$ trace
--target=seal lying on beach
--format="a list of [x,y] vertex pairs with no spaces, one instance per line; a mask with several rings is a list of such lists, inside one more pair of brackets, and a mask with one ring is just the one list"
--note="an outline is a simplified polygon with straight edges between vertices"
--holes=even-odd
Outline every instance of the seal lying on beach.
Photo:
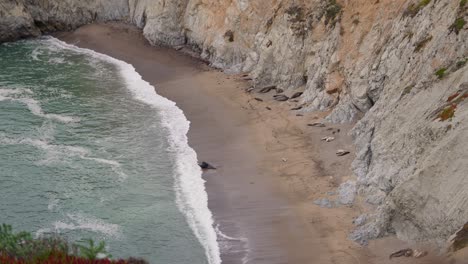
[[302,96],[303,92],[298,92],[294,94],[291,96],[291,99],[294,99],[299,97]]
[[208,163],[204,161],[200,162],[197,164],[203,169],[212,169],[216,170],[216,167],[215,167]]
[[278,94],[280,95],[276,95],[272,96],[274,97],[274,100],[279,101],[285,101],[289,100],[289,97],[286,96],[282,94]]

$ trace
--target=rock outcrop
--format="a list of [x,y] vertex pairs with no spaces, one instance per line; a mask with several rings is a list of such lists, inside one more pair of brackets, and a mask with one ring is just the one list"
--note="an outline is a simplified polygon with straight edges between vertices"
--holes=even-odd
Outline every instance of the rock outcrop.
[[60,30],[70,30],[85,24],[97,21],[102,21],[123,20],[129,15],[128,0],[27,0],[0,0],[0,42],[9,41],[32,36],[38,36],[44,32],[50,32]]
[[305,111],[325,110],[330,111],[327,121],[339,123],[360,120],[352,131],[358,152],[352,167],[357,177],[359,193],[376,209],[367,224],[360,226],[352,236],[361,242],[393,232],[403,239],[443,242],[466,223],[468,216],[468,36],[467,32],[468,4],[465,0],[325,0],[255,0],[102,0],[98,1],[20,0],[0,0],[0,41],[38,35],[42,32],[60,29],[68,29],[97,20],[127,19],[142,29],[146,38],[154,45],[188,45],[214,66],[233,73],[248,72],[258,87],[276,85],[279,89],[305,91],[300,99]]

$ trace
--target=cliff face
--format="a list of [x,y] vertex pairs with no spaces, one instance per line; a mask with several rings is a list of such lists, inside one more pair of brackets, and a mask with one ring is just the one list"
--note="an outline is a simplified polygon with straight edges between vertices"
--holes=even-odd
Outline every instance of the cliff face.
[[257,87],[274,84],[288,91],[305,91],[301,99],[307,111],[321,110],[330,112],[327,119],[332,122],[348,122],[360,119],[353,131],[357,149],[357,157],[353,165],[361,193],[368,203],[376,207],[373,219],[352,234],[352,238],[362,241],[395,232],[403,239],[444,241],[468,221],[468,71],[468,56],[467,39],[468,3],[463,0],[344,0],[340,1],[298,0],[138,0],[64,1],[0,0],[0,41],[30,35],[34,36],[48,30],[67,29],[96,20],[112,20],[125,18],[143,29],[145,37],[152,43],[174,46],[188,44],[214,65],[230,72],[249,72]]
[[[275,84],[286,90],[305,90],[302,102],[308,111],[317,110],[331,111],[328,120],[334,122],[348,122],[361,118],[353,131],[357,148],[357,157],[353,165],[361,192],[369,203],[377,207],[374,219],[354,232],[351,237],[362,242],[395,231],[402,239],[444,241],[468,220],[468,146],[463,142],[468,142],[467,114],[468,76],[466,63],[468,56],[466,27],[461,21],[467,20],[468,4],[458,0],[444,1],[382,0],[371,3],[367,0],[342,1],[238,0],[209,0],[143,1],[133,0],[136,12],[131,14],[135,23],[144,29],[145,36],[154,44],[173,45],[189,44],[215,66],[233,72],[249,72],[258,87]],[[445,114],[451,115],[453,109],[454,116],[446,119]],[[445,72],[435,73],[445,68]]]
[[128,16],[128,0],[22,0],[0,0],[0,42],[12,40],[32,36],[38,36],[43,32],[48,32],[58,30],[70,30],[79,26],[85,24],[95,21],[100,21],[121,20]]

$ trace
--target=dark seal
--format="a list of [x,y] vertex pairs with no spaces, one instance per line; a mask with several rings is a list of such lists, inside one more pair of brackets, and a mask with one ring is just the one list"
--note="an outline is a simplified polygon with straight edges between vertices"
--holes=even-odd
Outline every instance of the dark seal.
[[201,168],[204,169],[214,169],[214,170],[217,168],[208,163],[204,161],[202,162],[200,162],[198,163]]

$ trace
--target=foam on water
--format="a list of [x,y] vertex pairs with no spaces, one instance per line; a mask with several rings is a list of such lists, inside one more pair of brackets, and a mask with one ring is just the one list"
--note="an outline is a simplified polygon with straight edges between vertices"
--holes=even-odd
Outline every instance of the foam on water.
[[30,94],[32,94],[32,91],[28,89],[19,88],[15,89],[4,88],[0,88],[0,101],[13,100],[20,95],[25,93]]
[[9,137],[3,133],[0,133],[0,145],[17,145],[21,144],[26,145],[30,145],[45,152],[45,158],[38,162],[39,165],[51,165],[58,162],[60,163],[67,162],[67,159],[77,157],[84,160],[88,160],[108,166],[118,175],[118,180],[122,181],[128,177],[121,169],[121,165],[118,161],[101,158],[92,157],[93,154],[90,150],[83,147],[76,146],[58,145],[51,144],[50,141],[55,140],[53,135],[54,131],[53,127],[48,126],[44,126],[39,129],[40,138]]
[[98,232],[107,236],[112,237],[117,237],[117,238],[121,236],[120,226],[115,224],[108,223],[101,219],[96,218],[92,216],[86,216],[79,213],[69,213],[71,214],[66,214],[66,218],[61,221],[57,221],[53,223],[53,227],[49,227],[40,229],[36,232],[36,236],[39,236],[45,233],[58,233],[62,231],[73,230],[86,230],[94,232]]
[[48,61],[48,63],[53,64],[62,64],[66,63],[65,60],[65,58],[50,58]]
[[32,91],[28,89],[0,89],[0,101],[5,101],[7,100],[19,102],[26,105],[30,112],[35,115],[41,117],[65,123],[79,122],[81,120],[77,117],[73,117],[57,114],[45,114],[39,102],[28,95],[32,94]]
[[13,95],[24,94],[24,93],[28,94],[32,94],[33,93],[30,89],[20,88],[13,89],[5,88],[0,88],[0,96],[9,97],[7,96]]
[[34,99],[30,98],[20,98],[22,99],[18,99],[18,101],[24,103],[33,114],[40,117],[44,117],[45,118],[54,120],[65,123],[78,122],[80,121],[79,118],[75,117],[66,116],[58,114],[45,114],[42,109],[38,101]]
[[42,47],[38,47],[36,48],[31,52],[31,56],[33,60],[38,61],[40,60],[38,56],[43,54],[43,52],[41,48]]
[[201,176],[202,172],[197,163],[197,156],[195,152],[188,144],[187,134],[190,126],[190,122],[186,118],[182,110],[177,107],[175,103],[157,94],[154,87],[142,79],[133,66],[127,63],[97,52],[67,44],[54,38],[48,38],[46,41],[52,46],[61,49],[67,49],[80,53],[90,55],[96,58],[113,64],[117,66],[125,80],[128,88],[132,93],[134,98],[151,106],[159,110],[163,124],[170,133],[170,141],[171,149],[177,156],[176,166],[178,175],[175,180],[175,186],[177,203],[179,208],[186,218],[189,225],[204,248],[207,259],[210,264],[217,264],[221,263],[219,246],[217,242],[217,235],[213,226],[213,220],[211,212],[208,208],[208,198],[205,190],[204,181]]
[[50,199],[50,200],[47,207],[49,211],[53,211],[54,209],[58,208],[59,204],[59,199],[53,198],[54,199]]
[[95,161],[95,162],[109,165],[113,166],[120,167],[120,163],[116,161],[112,160],[110,160],[99,158],[81,157],[84,159]]
[[127,177],[127,176],[123,171],[121,168],[121,164],[118,162],[114,160],[110,160],[101,158],[88,157],[84,155],[80,155],[80,158],[87,160],[90,160],[95,162],[98,163],[110,166],[114,173],[115,173],[119,176],[118,180],[121,181],[125,180]]
[[236,253],[236,252],[241,253],[243,254],[242,263],[244,264],[248,262],[249,258],[250,249],[248,245],[249,241],[247,238],[241,237],[236,238],[236,237],[229,236],[225,234],[220,230],[219,225],[216,225],[215,230],[219,238],[220,244],[221,247],[223,252]]

